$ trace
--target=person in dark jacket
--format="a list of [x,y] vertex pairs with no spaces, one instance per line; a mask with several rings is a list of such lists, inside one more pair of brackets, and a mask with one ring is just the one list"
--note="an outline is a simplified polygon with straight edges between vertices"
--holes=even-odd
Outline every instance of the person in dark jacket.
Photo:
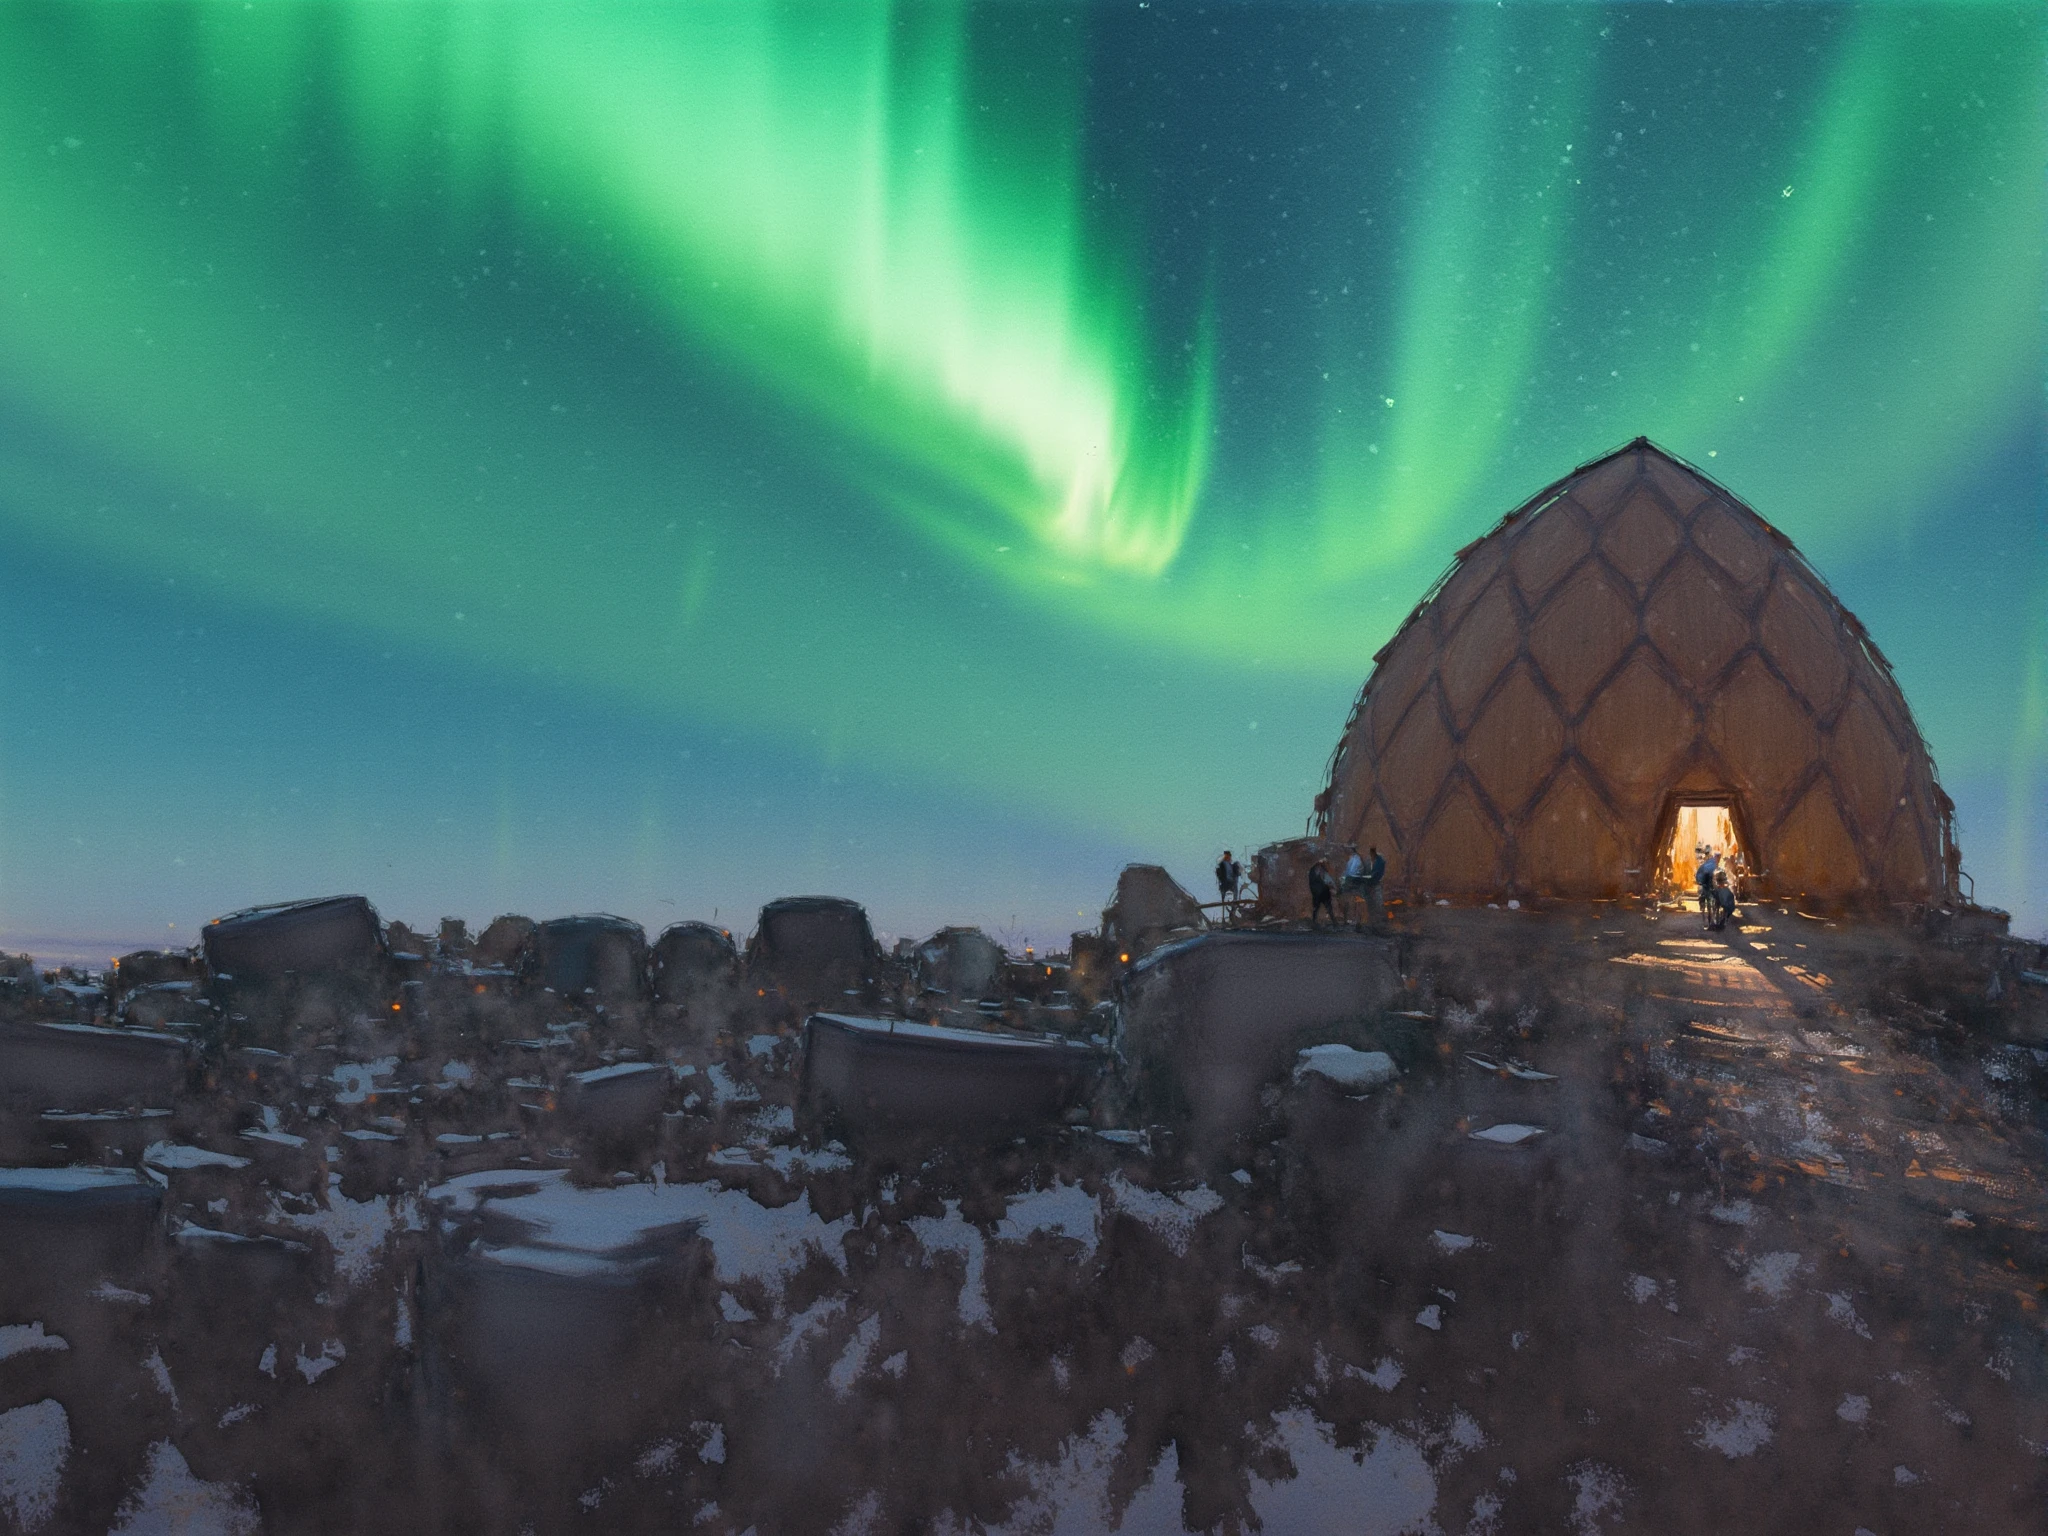
[[1338,923],[1334,905],[1335,886],[1326,863],[1319,859],[1312,864],[1308,872],[1308,882],[1312,905],[1311,924],[1317,927],[1317,914],[1327,911],[1333,928]]
[[1711,906],[1710,927],[1717,931],[1724,930],[1729,919],[1735,915],[1735,895],[1726,870],[1716,872],[1714,883],[1709,892]]
[[1232,852],[1226,849],[1215,868],[1215,873],[1219,894],[1219,901],[1223,904],[1225,919],[1234,917],[1244,868],[1233,856]]

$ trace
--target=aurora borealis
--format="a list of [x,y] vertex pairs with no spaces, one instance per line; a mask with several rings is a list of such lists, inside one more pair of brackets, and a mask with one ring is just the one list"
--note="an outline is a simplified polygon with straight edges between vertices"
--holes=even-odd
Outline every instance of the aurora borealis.
[[349,889],[407,920],[607,909],[656,925],[809,889],[855,896],[899,934],[958,920],[1049,941],[1093,915],[1121,861],[1155,858],[1197,884],[1218,850],[1298,833],[1369,659],[1458,548],[1543,484],[1640,432],[1711,473],[1793,537],[1889,654],[1952,795],[1978,897],[2048,926],[2048,489],[2043,403],[2048,253],[2048,22],[2036,5],[1099,5],[465,3],[10,5],[0,22],[0,948],[139,941],[252,902]]

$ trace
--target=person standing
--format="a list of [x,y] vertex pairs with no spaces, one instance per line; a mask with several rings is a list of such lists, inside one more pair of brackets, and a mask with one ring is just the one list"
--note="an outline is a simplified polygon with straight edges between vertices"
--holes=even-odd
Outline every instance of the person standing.
[[[1367,896],[1366,865],[1355,847],[1346,862],[1339,884],[1340,895],[1362,903]],[[1347,910],[1353,915],[1354,927],[1357,926],[1356,908],[1347,901]]]
[[1234,858],[1231,850],[1225,849],[1215,869],[1215,876],[1226,919],[1235,917],[1243,872],[1241,863]]
[[1711,919],[1713,912],[1713,893],[1716,875],[1718,871],[1718,859],[1714,849],[1707,848],[1696,869],[1699,904],[1703,916]]
[[1370,857],[1365,867],[1364,878],[1368,920],[1375,927],[1383,925],[1385,920],[1383,892],[1383,881],[1387,863],[1377,847],[1369,847]]
[[1709,889],[1712,906],[1711,927],[1718,932],[1724,930],[1729,919],[1735,915],[1735,894],[1726,870],[1717,872],[1714,885]]
[[1308,872],[1308,882],[1312,905],[1311,916],[1311,927],[1318,926],[1317,917],[1320,912],[1328,911],[1333,928],[1338,921],[1334,906],[1335,884],[1332,880],[1326,863],[1318,858],[1311,866]]

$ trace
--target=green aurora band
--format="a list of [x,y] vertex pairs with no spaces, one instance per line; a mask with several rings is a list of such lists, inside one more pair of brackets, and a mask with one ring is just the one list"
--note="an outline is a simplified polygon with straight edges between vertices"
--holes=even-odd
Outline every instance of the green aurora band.
[[[20,547],[135,582],[178,581],[226,608],[583,690],[651,720],[753,732],[824,764],[958,793],[1121,845],[1199,858],[1203,823],[1288,834],[1370,655],[1457,547],[1571,465],[1644,432],[1736,488],[1832,575],[1972,532],[1927,525],[1982,459],[2041,432],[2048,150],[2043,17],[2032,7],[1357,6],[1314,9],[705,3],[685,7],[540,3],[10,6],[0,27],[0,527]],[[2048,786],[2048,572],[2038,497],[1998,659],[1966,663],[1930,613],[1874,628],[1908,680],[1968,673],[1970,687],[1913,697],[1946,776],[2001,779],[2008,824],[1965,851],[2015,901]],[[1059,699],[1016,713],[1020,677],[1065,679]],[[642,862],[675,828],[643,806]],[[927,730],[902,728],[903,697],[921,700]],[[1214,740],[1209,700],[1238,734]]]

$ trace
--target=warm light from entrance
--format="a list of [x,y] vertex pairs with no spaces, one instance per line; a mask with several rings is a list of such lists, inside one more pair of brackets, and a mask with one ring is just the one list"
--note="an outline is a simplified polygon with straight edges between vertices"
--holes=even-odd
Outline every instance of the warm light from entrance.
[[1671,837],[1664,851],[1659,871],[1663,880],[1684,890],[1692,889],[1696,883],[1696,870],[1703,849],[1720,853],[1725,867],[1731,855],[1739,853],[1730,812],[1725,805],[1680,805],[1675,818]]

